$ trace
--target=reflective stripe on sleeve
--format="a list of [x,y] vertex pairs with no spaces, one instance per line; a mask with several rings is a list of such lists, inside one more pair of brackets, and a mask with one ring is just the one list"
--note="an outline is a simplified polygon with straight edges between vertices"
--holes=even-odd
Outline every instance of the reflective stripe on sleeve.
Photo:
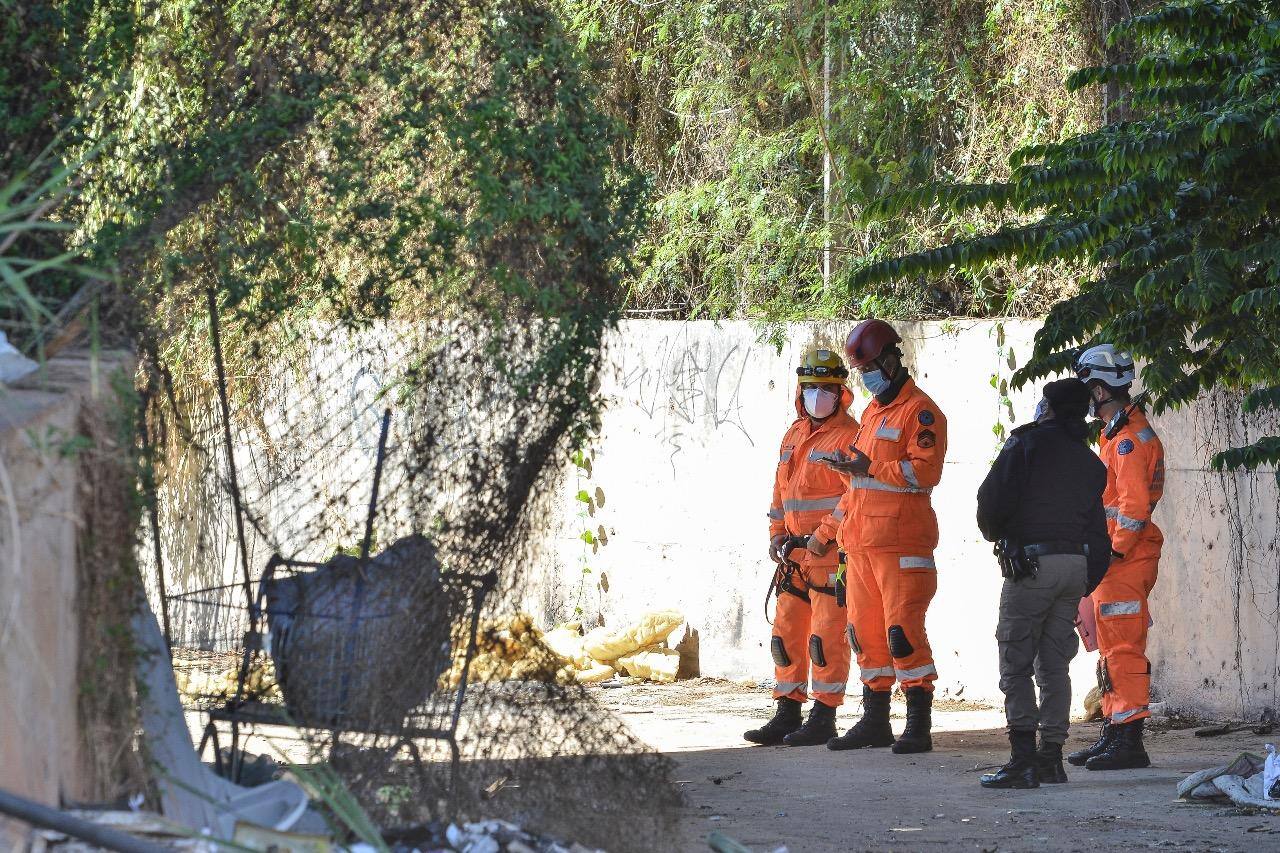
[[1141,603],[1137,600],[1107,602],[1099,604],[1099,615],[1105,617],[1111,616],[1132,615],[1140,614],[1141,609]]
[[918,480],[912,464],[910,460],[902,460],[900,463],[901,470],[906,481],[913,487],[920,488],[920,484]]
[[1111,716],[1111,722],[1114,724],[1121,724],[1138,714],[1148,711],[1148,706],[1141,706],[1141,707],[1130,710],[1113,713]]
[[904,670],[899,669],[895,671],[896,676],[899,681],[911,680],[921,678],[928,675],[936,675],[936,667],[932,664],[928,664],[922,666],[910,669]]
[[1144,443],[1148,442],[1156,437],[1156,433],[1152,428],[1148,426],[1139,431],[1137,435],[1140,441]]
[[792,457],[793,453],[793,449],[786,449],[781,452],[780,457],[780,462],[788,462]]
[[783,510],[775,507],[769,509],[769,510],[766,516],[772,520],[784,520],[785,516]]
[[844,519],[845,515],[844,511],[838,507],[832,512],[832,516],[836,521],[841,521]]
[[852,490],[872,490],[906,494],[930,494],[932,489],[905,487],[899,487],[879,481],[869,477],[854,477],[850,485]]
[[1147,522],[1143,520],[1134,519],[1121,514],[1117,513],[1116,518],[1117,523],[1122,527],[1128,530],[1137,532],[1142,530],[1146,527]]
[[800,512],[822,510],[830,511],[838,507],[840,500],[840,496],[802,500],[798,499],[792,500],[784,500],[783,509],[787,512]]

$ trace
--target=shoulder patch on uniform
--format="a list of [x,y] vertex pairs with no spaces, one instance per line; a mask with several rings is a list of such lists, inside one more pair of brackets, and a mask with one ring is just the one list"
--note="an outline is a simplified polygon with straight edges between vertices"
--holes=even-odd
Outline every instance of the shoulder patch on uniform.
[[925,426],[931,426],[935,421],[935,416],[931,410],[926,409],[919,412],[918,417],[919,423]]
[[1126,438],[1126,439],[1121,440],[1118,446],[1118,453],[1121,455],[1128,455],[1134,448],[1134,444],[1132,440]]
[[917,443],[923,448],[928,448],[933,447],[936,443],[936,437],[934,432],[928,429],[922,429],[917,435]]

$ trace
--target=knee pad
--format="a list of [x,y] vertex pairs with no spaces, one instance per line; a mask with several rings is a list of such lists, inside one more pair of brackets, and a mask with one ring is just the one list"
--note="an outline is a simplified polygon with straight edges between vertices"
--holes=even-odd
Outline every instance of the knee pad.
[[810,657],[814,665],[821,667],[825,667],[827,663],[824,652],[821,638],[816,634],[810,636],[809,643],[809,649]]
[[790,666],[791,660],[788,655],[782,638],[776,635],[771,637],[770,648],[771,646],[771,655],[776,666],[783,667]]
[[913,654],[914,649],[907,638],[904,629],[899,625],[894,625],[888,628],[888,643],[891,656],[895,658],[905,658]]
[[855,630],[853,624],[847,624],[846,629],[846,634],[850,647],[855,654],[862,654],[862,649],[857,639]]

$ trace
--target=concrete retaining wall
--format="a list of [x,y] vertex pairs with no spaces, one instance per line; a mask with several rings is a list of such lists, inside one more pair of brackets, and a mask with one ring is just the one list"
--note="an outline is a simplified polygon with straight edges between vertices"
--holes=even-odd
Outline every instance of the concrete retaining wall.
[[[530,570],[538,577],[535,607],[546,620],[581,617],[615,624],[656,606],[681,607],[697,637],[702,674],[762,680],[771,677],[763,603],[771,566],[765,555],[771,483],[780,437],[793,418],[794,366],[806,345],[841,343],[850,323],[792,325],[780,355],[749,323],[631,321],[611,338],[601,381],[609,403],[589,466],[568,465],[548,519],[544,549]],[[1176,706],[1237,715],[1275,705],[1280,668],[1280,558],[1276,549],[1278,500],[1274,470],[1228,477],[1207,471],[1211,453],[1267,426],[1241,423],[1235,398],[1224,395],[1154,420],[1169,454],[1167,492],[1155,516],[1168,538],[1153,603],[1155,624],[1150,645],[1158,694]],[[1029,355],[1036,324],[1029,321],[902,323],[908,360],[920,383],[949,416],[948,464],[933,501],[940,520],[939,589],[927,622],[944,692],[965,699],[999,701],[994,633],[1000,577],[974,522],[976,491],[1001,443],[1000,432],[1028,419],[1040,394],[1031,388],[1002,397],[1002,383]],[[1091,683],[1095,655],[1080,654],[1073,669],[1079,698]],[[860,391],[856,414],[868,400]],[[589,529],[595,545],[580,538]]]
[[[119,363],[67,358],[52,360],[43,374],[31,378],[18,388],[0,387],[0,788],[53,806],[88,799],[95,783],[83,750],[78,708],[80,694],[77,675],[80,618],[77,612],[78,459],[72,450],[82,400],[95,389],[94,376],[105,378]],[[0,849],[16,845],[23,832],[15,823],[0,820]]]

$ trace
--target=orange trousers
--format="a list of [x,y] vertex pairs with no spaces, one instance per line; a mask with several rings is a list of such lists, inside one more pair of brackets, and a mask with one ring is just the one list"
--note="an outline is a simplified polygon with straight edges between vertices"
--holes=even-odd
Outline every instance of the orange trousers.
[[889,691],[897,681],[903,688],[922,687],[931,692],[937,673],[925,629],[926,611],[937,589],[937,576],[932,555],[903,552],[862,552],[847,555],[849,642],[857,656],[862,682],[874,690]]
[[[805,702],[812,669],[812,696],[828,706],[837,707],[843,703],[851,661],[851,652],[844,635],[845,619],[844,609],[838,606],[834,596],[810,589],[808,602],[790,592],[782,591],[778,594],[775,620],[771,640],[771,652],[774,660],[776,685],[773,694],[774,699],[786,697]],[[825,577],[812,579],[820,586],[834,586],[834,570],[828,567],[818,569]],[[794,580],[808,582],[807,568],[795,573]]]
[[1149,622],[1148,598],[1157,580],[1160,543],[1141,543],[1126,558],[1112,563],[1103,580],[1092,594],[1097,625],[1102,712],[1113,723],[1126,723],[1151,716],[1148,708],[1150,697],[1150,664],[1145,654]]

